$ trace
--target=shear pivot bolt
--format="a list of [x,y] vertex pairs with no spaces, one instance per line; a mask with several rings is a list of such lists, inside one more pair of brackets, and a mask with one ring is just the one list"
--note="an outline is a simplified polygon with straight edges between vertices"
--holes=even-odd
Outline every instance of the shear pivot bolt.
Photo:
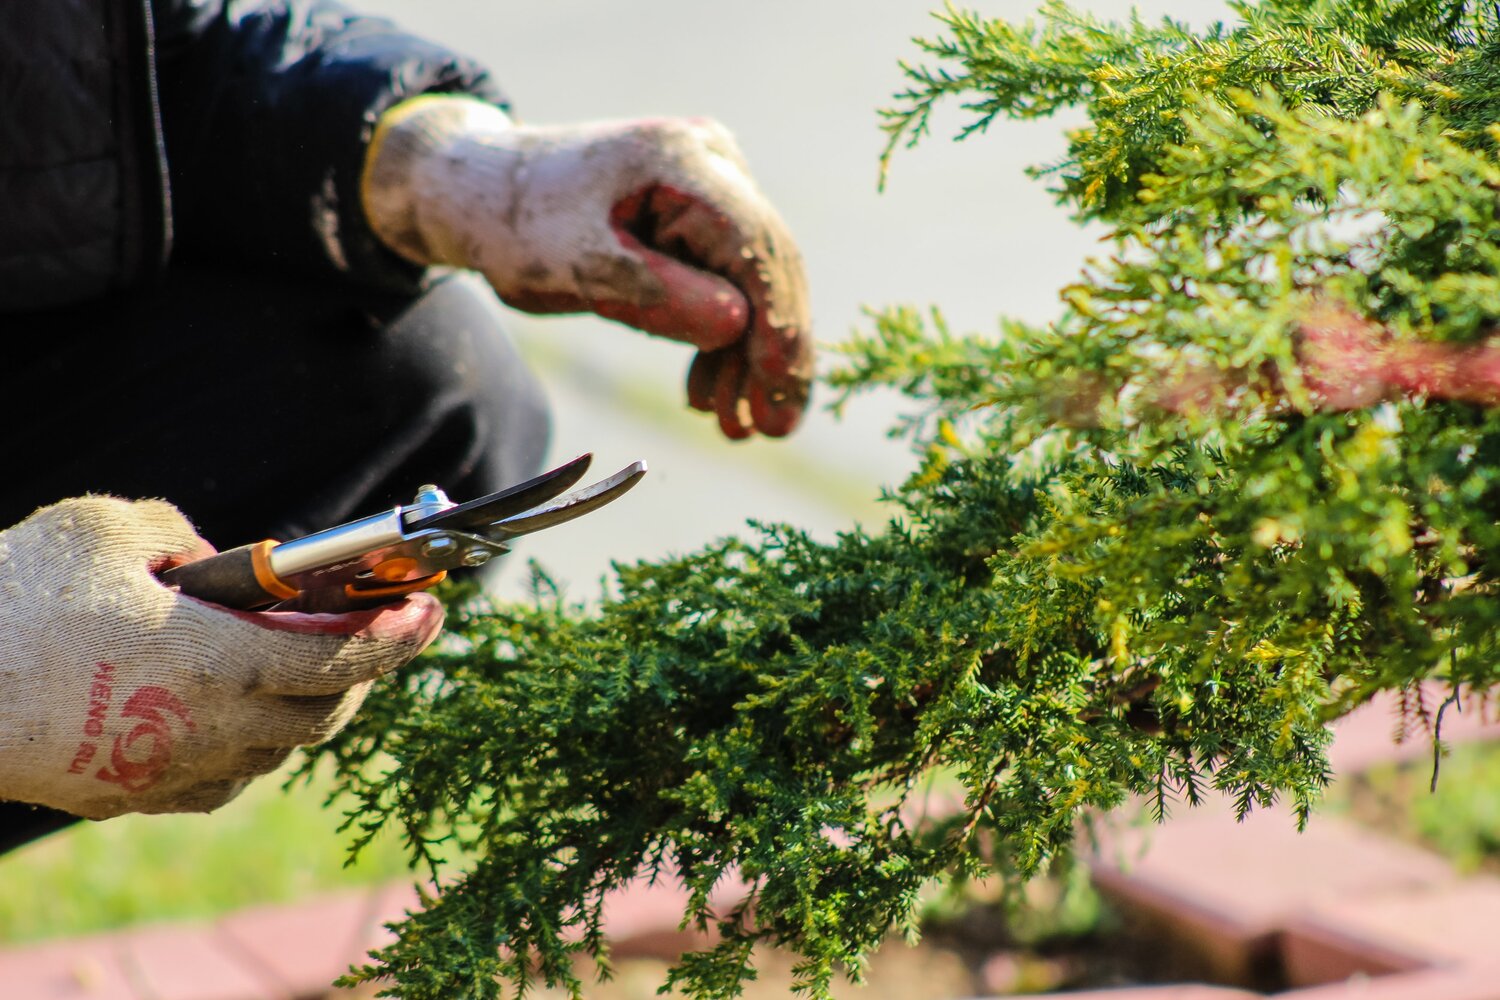
[[491,557],[491,553],[485,549],[479,548],[473,548],[466,551],[461,558],[462,565],[468,567],[478,567],[487,563]]
[[423,555],[430,558],[437,558],[446,557],[454,553],[458,547],[457,542],[447,537],[437,537],[426,542],[422,548]]

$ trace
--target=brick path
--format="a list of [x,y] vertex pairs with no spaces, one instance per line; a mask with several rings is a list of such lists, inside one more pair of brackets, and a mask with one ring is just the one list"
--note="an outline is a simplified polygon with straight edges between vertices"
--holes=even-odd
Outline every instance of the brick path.
[[[1089,864],[1096,886],[1141,930],[1158,932],[1208,980],[1250,982],[1270,974],[1295,988],[1278,996],[1291,1000],[1500,1000],[1500,878],[1459,875],[1443,858],[1332,816],[1318,815],[1301,835],[1286,810],[1262,810],[1237,823],[1226,803],[1180,811],[1168,824],[1112,831]],[[1340,720],[1330,755],[1335,773],[1348,777],[1383,761],[1431,758],[1431,744],[1422,734],[1393,745],[1394,705],[1383,701]],[[1500,738],[1500,725],[1487,724],[1476,709],[1444,716],[1444,743]],[[1178,994],[1150,988],[1125,994],[1140,1000],[1166,1000]],[[1203,994],[1205,1000],[1257,995],[1231,991]],[[1076,995],[1122,1000],[1119,991]]]
[[[1187,958],[1206,981],[1251,982],[1270,969],[1295,987],[1282,1000],[1500,1000],[1500,878],[1459,876],[1443,859],[1330,816],[1320,816],[1299,836],[1290,817],[1276,810],[1258,812],[1240,824],[1222,803],[1181,813],[1164,826],[1119,828],[1103,837],[1090,863],[1096,884],[1137,926]],[[209,923],[157,925],[0,950],[0,1000],[314,1000],[329,996],[329,983],[389,933],[381,927],[417,903],[411,887],[398,885],[323,896],[292,905],[251,908]],[[608,935],[622,954],[672,955],[703,942],[677,929],[683,898],[672,887],[642,885],[615,898],[606,918]],[[1391,744],[1393,710],[1377,704],[1340,722],[1332,754],[1336,774],[1352,774],[1385,760],[1429,756],[1431,746],[1419,737],[1404,745]],[[1204,985],[1180,985],[1070,994],[1076,1000],[1247,1000],[1261,994]],[[1500,737],[1500,730],[1470,712],[1445,718],[1444,740],[1458,742]]]
[[208,924],[159,924],[67,940],[19,947],[0,952],[0,996],[10,1000],[301,1000],[326,996],[330,983],[388,934],[381,926],[417,904],[414,890],[405,885],[327,895],[293,905],[258,907],[240,911]]

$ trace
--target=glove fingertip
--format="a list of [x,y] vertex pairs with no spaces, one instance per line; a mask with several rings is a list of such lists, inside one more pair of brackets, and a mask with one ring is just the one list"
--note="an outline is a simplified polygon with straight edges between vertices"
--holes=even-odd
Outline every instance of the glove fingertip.
[[724,357],[721,352],[700,351],[694,358],[690,366],[687,378],[687,398],[689,406],[693,409],[702,412],[713,412],[715,393],[719,371]]
[[738,413],[737,408],[728,412],[720,412],[719,417],[719,423],[722,434],[730,440],[735,441],[749,439],[754,433],[754,428]]
[[420,653],[440,634],[446,617],[442,604],[430,594],[418,592],[406,596],[400,603],[383,610],[361,630],[361,634],[377,641],[379,645],[372,648],[369,655],[371,668],[367,677],[380,676],[400,667]]
[[369,610],[343,613],[249,612],[213,607],[214,614],[230,616],[269,634],[246,644],[245,657],[255,670],[257,692],[296,695],[327,695],[342,692],[361,682],[372,680],[400,668],[422,651],[441,631],[444,615],[441,603],[427,593],[414,593],[397,602]]
[[748,352],[752,370],[767,381],[784,381],[794,379],[811,370],[812,345],[810,336],[799,326],[777,326],[764,322],[758,324],[749,339]]
[[[424,647],[434,639],[440,631],[444,620],[443,604],[431,594],[423,590],[405,595],[399,603],[383,607],[367,628],[368,632],[377,638],[407,641],[413,641]],[[388,617],[384,614],[388,608],[397,613]]]
[[746,363],[743,354],[736,352],[727,352],[721,364],[714,393],[714,408],[717,413],[721,431],[729,440],[743,440],[755,433],[750,406],[745,390]]
[[805,406],[805,400],[773,402],[771,394],[762,383],[753,381],[749,386],[747,393],[751,417],[755,430],[769,437],[778,438],[787,436],[799,425]]

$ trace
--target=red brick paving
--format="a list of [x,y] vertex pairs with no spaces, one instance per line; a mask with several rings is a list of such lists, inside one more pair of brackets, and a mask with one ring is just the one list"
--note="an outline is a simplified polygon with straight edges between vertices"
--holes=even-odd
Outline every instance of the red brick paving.
[[1366,978],[1425,969],[1431,964],[1420,952],[1366,937],[1333,922],[1297,916],[1278,936],[1278,948],[1286,980],[1291,986],[1307,986],[1341,982],[1355,977]]
[[384,925],[401,921],[406,913],[420,908],[420,898],[415,886],[405,882],[388,884],[376,890],[370,897],[370,909],[364,923],[360,939],[350,956],[350,964],[365,962],[368,952],[384,947],[395,940],[395,935]]
[[258,965],[285,995],[296,997],[315,996],[322,992],[362,954],[371,918],[372,895],[368,892],[344,892],[310,900],[297,905],[255,907],[230,914],[218,922],[218,931],[226,947],[237,950],[245,959]]
[[13,948],[0,952],[0,983],[4,983],[6,994],[20,1000],[140,1000],[140,996],[120,961],[119,950],[112,937],[82,938]]
[[1293,818],[1284,810],[1257,810],[1238,823],[1227,803],[1217,802],[1182,812],[1165,825],[1115,831],[1090,863],[1095,885],[1134,918],[1156,924],[1175,939],[1191,942],[1207,975],[1225,982],[1253,981],[1256,970],[1274,955],[1278,931],[1306,908],[1323,900],[1362,899],[1374,894],[1454,883],[1457,877],[1443,860],[1423,850],[1393,841],[1333,817],[1317,816],[1307,830],[1299,834]]
[[[1500,879],[1482,877],[1421,889],[1372,894],[1352,899],[1325,901],[1310,906],[1308,912],[1294,919],[1283,932],[1283,948],[1292,956],[1298,951],[1315,958],[1317,952],[1342,947],[1347,953],[1368,955],[1373,961],[1350,971],[1373,973],[1422,967],[1456,967],[1482,960],[1500,961]],[[1324,975],[1303,960],[1287,961],[1293,985],[1310,985],[1344,977]]]
[[260,964],[228,948],[211,925],[164,924],[63,941],[0,950],[0,995],[9,1000],[294,1000],[293,995],[282,989]]
[[216,928],[210,926],[159,925],[124,931],[116,939],[127,975],[143,997],[152,1000],[292,1000],[292,994],[284,990],[264,966],[228,947]]
[[1453,969],[1434,970],[1373,978],[1357,978],[1344,982],[1279,995],[1279,1000],[1500,1000],[1500,966],[1486,960]]
[[1054,993],[1045,995],[1051,1000],[1082,1000],[1086,998],[1098,998],[1102,1000],[1264,1000],[1264,995],[1231,988],[1199,984],[1175,984],[1158,986],[1069,993]]
[[[1176,946],[1190,948],[1211,977],[1243,981],[1258,969],[1273,968],[1297,989],[1279,995],[1294,1000],[1500,1000],[1500,880],[1461,877],[1441,858],[1329,816],[1317,816],[1301,835],[1285,810],[1264,810],[1237,824],[1225,804],[1180,813],[1166,826],[1113,831],[1091,866],[1096,884],[1133,916],[1169,934]],[[1393,699],[1378,701],[1339,721],[1330,757],[1336,773],[1351,774],[1385,761],[1428,759],[1432,754],[1431,733],[1418,729],[1401,744],[1392,743],[1400,719]],[[1474,705],[1444,714],[1442,733],[1445,744],[1498,738],[1500,728]],[[1433,687],[1425,700],[1435,711],[1443,696]],[[1119,1000],[1118,992],[1076,995]],[[1140,997],[1170,997],[1171,993],[1146,993]]]

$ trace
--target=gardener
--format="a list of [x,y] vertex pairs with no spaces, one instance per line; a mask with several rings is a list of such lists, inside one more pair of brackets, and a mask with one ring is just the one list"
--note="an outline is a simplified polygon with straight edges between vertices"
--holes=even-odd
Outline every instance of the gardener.
[[[492,492],[538,467],[548,428],[543,396],[499,330],[494,295],[528,312],[591,312],[697,347],[688,382],[689,405],[712,412],[729,438],[789,433],[803,409],[811,361],[802,270],[792,239],[752,182],[728,132],[709,121],[657,120],[555,127],[517,125],[483,69],[463,57],[322,0],[63,0],[0,7],[0,308],[7,330],[7,481],[0,504],[0,541],[0,800],[0,847],[62,822],[29,802],[79,816],[214,809],[302,745],[326,739],[349,719],[373,679],[407,661],[438,633],[442,611],[423,593],[372,611],[335,615],[234,612],[183,597],[158,583],[155,571],[211,551],[195,531],[222,544],[296,535],[395,503],[429,480],[462,497]],[[473,270],[484,278],[434,276],[433,264]]]

